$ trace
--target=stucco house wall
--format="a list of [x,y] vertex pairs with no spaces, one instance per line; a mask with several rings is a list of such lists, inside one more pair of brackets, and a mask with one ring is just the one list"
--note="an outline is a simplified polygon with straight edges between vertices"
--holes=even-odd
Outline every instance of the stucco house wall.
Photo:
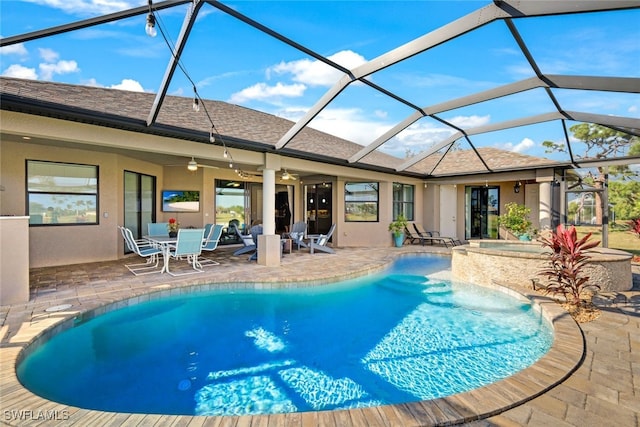
[[[96,146],[96,133],[103,129],[94,127],[93,133],[85,126],[47,118],[29,117],[27,128],[34,130],[52,125],[58,130],[49,128],[52,135],[62,133],[69,143],[58,140],[50,145],[44,145],[17,138],[0,142],[0,178],[4,190],[0,192],[0,215],[26,215],[26,160],[36,160],[97,165],[99,169],[99,191],[98,210],[99,225],[70,225],[29,227],[30,268],[119,259],[124,255],[124,245],[116,226],[124,222],[124,171],[131,171],[156,177],[157,205],[157,221],[166,221],[172,216],[178,216],[182,226],[200,226],[215,219],[215,179],[234,179],[238,176],[231,170],[202,168],[195,172],[188,172],[184,166],[164,166],[129,156],[125,150],[119,153],[110,153]],[[397,182],[414,185],[416,218],[426,218],[422,181],[387,174],[346,168],[301,160],[287,159],[285,163],[290,167],[307,170],[314,168],[321,172],[333,175],[333,218],[337,225],[333,240],[335,246],[392,246],[392,241],[387,228],[392,216],[392,183]],[[364,181],[379,182],[379,221],[362,223],[344,222],[344,186],[346,182],[360,182]],[[173,214],[161,211],[160,193],[163,189],[196,190],[201,192],[201,212]],[[295,182],[296,221],[304,219],[303,183]],[[138,136],[122,131],[109,131],[117,133],[110,136],[121,145],[126,140],[133,146]],[[148,145],[162,151],[171,144],[161,139],[157,144]],[[2,112],[4,118],[23,120],[25,115]],[[190,143],[183,141],[173,141],[180,144],[183,150],[192,148]],[[77,143],[86,137],[85,144]],[[239,157],[241,150],[233,150]]]

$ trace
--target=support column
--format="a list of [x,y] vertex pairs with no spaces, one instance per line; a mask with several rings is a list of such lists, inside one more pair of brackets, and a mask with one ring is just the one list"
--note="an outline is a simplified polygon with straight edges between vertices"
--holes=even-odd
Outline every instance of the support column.
[[275,170],[266,168],[263,171],[263,234],[258,237],[258,256],[257,263],[261,265],[270,266],[280,266],[281,247],[280,236],[275,235]]
[[540,230],[545,230],[551,228],[552,205],[552,182],[540,182],[539,187],[539,224]]

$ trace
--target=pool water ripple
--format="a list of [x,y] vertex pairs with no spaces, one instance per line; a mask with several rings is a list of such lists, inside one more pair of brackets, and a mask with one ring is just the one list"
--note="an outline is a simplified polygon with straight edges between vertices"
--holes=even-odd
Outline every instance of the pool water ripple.
[[[262,291],[218,291],[164,298],[113,311],[80,323],[33,350],[18,367],[18,376],[27,388],[51,400],[86,408],[122,412],[210,415],[235,415],[342,409],[431,399],[473,389],[499,380],[531,365],[550,349],[553,337],[550,325],[527,302],[490,289],[448,281],[448,260],[434,255],[402,258],[384,273],[321,287]],[[51,359],[61,362],[52,366]]]

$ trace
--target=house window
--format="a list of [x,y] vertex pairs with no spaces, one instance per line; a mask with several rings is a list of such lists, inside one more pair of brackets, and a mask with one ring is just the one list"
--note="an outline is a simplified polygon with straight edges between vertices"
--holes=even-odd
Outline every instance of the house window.
[[400,183],[393,183],[393,220],[396,220],[399,214],[403,214],[407,220],[412,221],[414,220],[414,186]]
[[379,201],[379,185],[376,181],[369,183],[345,183],[345,222],[378,222]]
[[98,224],[98,167],[89,165],[50,162],[27,160],[27,210],[30,225],[45,225],[49,226],[62,225],[77,225]]

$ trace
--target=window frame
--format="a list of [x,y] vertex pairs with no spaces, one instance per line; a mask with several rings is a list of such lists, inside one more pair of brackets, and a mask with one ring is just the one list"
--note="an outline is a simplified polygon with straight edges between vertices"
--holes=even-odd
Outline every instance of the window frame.
[[[370,222],[379,222],[380,202],[380,198],[379,194],[380,190],[380,182],[345,182],[344,189],[344,199],[345,207],[344,218],[345,222],[361,222],[365,223]],[[353,215],[350,211],[349,206],[370,206],[374,204],[375,214],[375,219],[349,219]],[[364,194],[372,194],[374,191],[352,191],[357,189],[350,190],[348,186],[370,186],[375,192],[375,200],[372,200],[364,196]],[[363,196],[358,197],[353,194],[359,194]],[[349,198],[353,196],[353,200]]]
[[[25,159],[25,211],[29,218],[29,226],[38,227],[75,226],[99,225],[100,221],[99,196],[99,166],[90,164],[41,160],[31,159]],[[55,191],[50,189],[41,191],[33,190],[30,185],[30,166],[37,164],[48,164],[54,167],[58,166],[63,167],[74,167],[79,166],[93,169],[94,174],[87,179],[95,179],[95,190],[90,190],[92,186],[88,186],[85,191]],[[41,222],[32,222],[39,215],[31,210],[32,203],[38,203],[35,199],[39,196],[49,197],[51,201],[47,210],[52,212],[52,217],[57,217],[56,209],[62,210],[64,208],[54,208],[53,205],[61,203],[54,203],[54,197],[67,197],[76,198],[79,202],[86,198],[93,203],[89,204],[85,203],[87,207],[82,215],[86,215],[86,211],[92,207],[95,209],[95,218],[93,221],[83,220],[76,214],[76,222],[44,222],[45,214],[40,215]],[[52,178],[67,178],[70,176],[64,174],[58,175],[45,175]],[[66,211],[73,211],[73,208],[69,208],[67,203]],[[77,203],[76,206],[82,206]]]
[[[415,215],[415,185],[396,182],[392,182],[392,211],[393,221],[397,220],[398,215],[402,213],[408,221],[414,221]],[[411,201],[405,200],[405,189],[411,189]],[[398,193],[402,197],[399,199],[395,199]],[[396,191],[396,187],[400,187],[399,191]]]

